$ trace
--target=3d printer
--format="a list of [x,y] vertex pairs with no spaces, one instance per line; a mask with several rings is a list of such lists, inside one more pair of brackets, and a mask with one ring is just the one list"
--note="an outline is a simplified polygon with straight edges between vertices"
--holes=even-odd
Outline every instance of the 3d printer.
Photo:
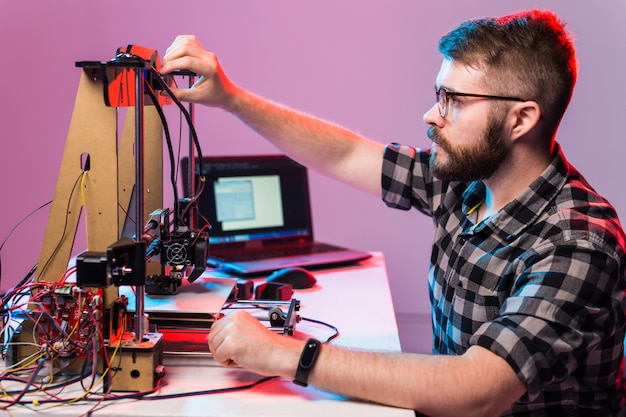
[[[89,360],[95,368],[97,361],[104,378],[103,386],[106,391],[143,391],[153,388],[162,374],[162,342],[160,334],[148,333],[143,307],[144,293],[174,294],[184,278],[192,282],[204,272],[208,253],[208,230],[195,228],[195,195],[179,202],[173,173],[174,209],[163,208],[163,131],[166,137],[172,165],[174,160],[167,124],[161,106],[176,103],[187,120],[190,134],[190,154],[201,152],[190,114],[170,92],[174,76],[161,77],[159,55],[155,50],[133,45],[118,49],[114,58],[106,62],[84,61],[75,63],[82,71],[73,114],[50,214],[40,254],[35,287],[25,319],[13,336],[16,348],[7,353],[8,362],[17,363],[31,354],[55,362],[54,369],[81,368]],[[59,282],[67,273],[76,229],[83,211],[87,230],[87,250],[76,257],[76,284]],[[135,326],[126,326],[128,299],[118,294],[119,286],[132,286],[136,289]],[[118,111],[129,107],[122,131],[118,136]],[[188,77],[191,84],[192,73],[176,74]],[[115,365],[109,360],[112,355],[117,356]],[[201,192],[203,185],[190,188]]]

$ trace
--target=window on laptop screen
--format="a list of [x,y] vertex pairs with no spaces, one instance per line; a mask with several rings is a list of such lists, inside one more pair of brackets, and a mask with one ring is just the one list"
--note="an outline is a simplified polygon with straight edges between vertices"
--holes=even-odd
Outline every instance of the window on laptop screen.
[[[247,156],[203,157],[202,167],[206,180],[205,189],[199,200],[199,212],[212,226],[209,232],[209,243],[214,244],[261,239],[278,239],[300,237],[312,240],[307,171],[305,167],[282,155],[257,155]],[[187,159],[183,158],[181,172],[186,180]],[[188,195],[187,186],[183,186],[185,195]],[[199,168],[197,162],[194,169],[198,172]]]
[[264,175],[260,176],[218,178],[213,184],[215,198],[217,219],[221,223],[223,231],[280,227],[284,225],[281,195],[280,178],[276,175]]

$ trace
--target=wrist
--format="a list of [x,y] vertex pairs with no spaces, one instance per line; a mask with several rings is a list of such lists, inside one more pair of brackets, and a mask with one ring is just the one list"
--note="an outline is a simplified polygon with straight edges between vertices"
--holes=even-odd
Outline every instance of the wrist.
[[249,108],[251,99],[250,97],[251,93],[248,91],[240,87],[236,84],[229,82],[228,84],[223,86],[222,98],[219,107],[228,112],[237,115],[243,110]]

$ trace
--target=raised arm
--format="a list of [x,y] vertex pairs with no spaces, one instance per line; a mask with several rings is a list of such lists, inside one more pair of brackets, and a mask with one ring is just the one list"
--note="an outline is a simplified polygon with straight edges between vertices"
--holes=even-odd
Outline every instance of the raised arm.
[[384,145],[356,134],[337,125],[286,107],[256,95],[238,86],[227,77],[215,54],[205,50],[194,36],[184,35],[176,38],[163,57],[162,73],[166,74],[176,70],[189,70],[194,72],[200,77],[191,89],[173,89],[174,93],[181,100],[221,108],[233,114],[283,152],[303,164],[322,173],[373,194],[380,195],[381,185],[382,156]]

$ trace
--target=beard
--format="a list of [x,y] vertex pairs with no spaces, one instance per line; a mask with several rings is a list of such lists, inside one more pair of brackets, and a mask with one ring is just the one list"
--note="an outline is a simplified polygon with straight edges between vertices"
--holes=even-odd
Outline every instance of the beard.
[[427,136],[447,152],[448,158],[444,161],[437,161],[436,149],[431,150],[429,162],[431,170],[434,176],[441,180],[466,182],[490,178],[500,166],[508,153],[501,140],[502,124],[502,118],[492,116],[487,128],[478,142],[468,146],[452,147],[446,138],[442,137],[434,126],[429,127]]

